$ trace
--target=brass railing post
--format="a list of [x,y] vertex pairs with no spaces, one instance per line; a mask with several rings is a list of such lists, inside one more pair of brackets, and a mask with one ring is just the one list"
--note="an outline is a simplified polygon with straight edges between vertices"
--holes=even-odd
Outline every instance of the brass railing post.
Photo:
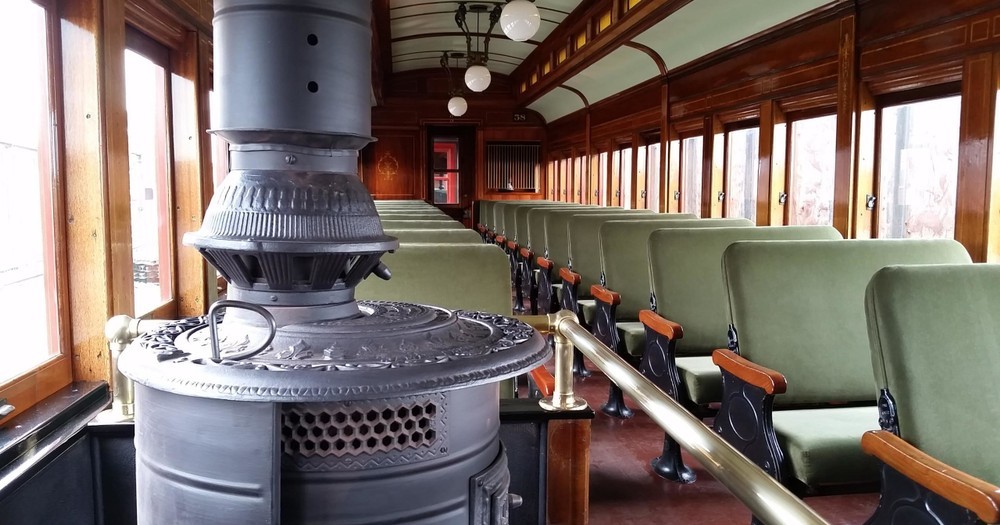
[[540,400],[539,405],[547,411],[585,410],[588,406],[584,399],[575,397],[574,391],[572,367],[573,361],[573,344],[564,334],[561,329],[561,325],[566,321],[576,322],[575,314],[566,310],[562,310],[553,314],[548,314],[549,332],[553,336],[554,342],[555,372],[555,387],[552,396]]

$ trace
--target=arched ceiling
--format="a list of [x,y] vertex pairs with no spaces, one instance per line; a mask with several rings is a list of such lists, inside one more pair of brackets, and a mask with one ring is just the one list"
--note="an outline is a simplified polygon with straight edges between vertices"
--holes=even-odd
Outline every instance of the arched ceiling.
[[[440,59],[443,52],[466,52],[466,44],[464,36],[455,22],[455,14],[460,2],[451,1],[391,0],[389,12],[391,37],[392,71],[397,72],[419,69],[440,67]],[[528,56],[577,6],[581,0],[543,0],[536,2],[541,16],[541,25],[537,34],[528,42],[513,42],[505,36],[498,24],[491,35],[489,69],[507,75]],[[488,12],[479,16],[479,38],[473,38],[473,51],[478,39],[479,45],[489,26]],[[466,18],[470,31],[476,32],[476,15],[470,11]],[[498,2],[481,2],[469,1],[467,5],[480,4],[487,5],[490,9]]]

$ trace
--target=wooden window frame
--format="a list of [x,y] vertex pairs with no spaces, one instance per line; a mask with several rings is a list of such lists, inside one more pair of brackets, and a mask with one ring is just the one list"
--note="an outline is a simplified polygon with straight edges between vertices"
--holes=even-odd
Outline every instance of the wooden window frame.
[[[730,182],[729,161],[730,149],[731,145],[730,140],[730,134],[735,131],[758,128],[758,144],[761,127],[761,123],[759,117],[738,120],[727,123],[723,125],[724,141],[722,180],[722,186],[723,190],[726,194],[726,200],[722,206],[722,218],[731,218],[729,213],[728,204]],[[760,154],[758,145],[757,163],[758,165],[758,180],[759,174]],[[756,208],[754,211],[755,221],[758,214]],[[759,196],[759,184],[758,182],[757,189]],[[755,201],[757,200],[757,196],[755,196]]]

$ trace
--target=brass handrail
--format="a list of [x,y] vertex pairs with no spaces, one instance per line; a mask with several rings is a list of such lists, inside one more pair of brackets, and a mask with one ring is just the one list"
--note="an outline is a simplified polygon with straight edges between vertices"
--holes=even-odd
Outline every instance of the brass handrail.
[[122,374],[118,367],[118,360],[121,354],[134,339],[147,332],[155,329],[171,321],[163,320],[154,320],[136,319],[126,315],[118,315],[109,319],[105,327],[105,332],[111,357],[112,372],[110,385],[113,393],[111,413],[113,417],[123,421],[134,419],[134,385],[131,379]]
[[707,470],[745,504],[758,519],[769,525],[830,525],[825,520],[771,476],[766,473],[703,423],[580,325],[574,313],[564,310],[554,314],[517,317],[541,332],[552,334],[556,339],[555,358],[556,364],[555,391],[552,397],[540,401],[540,405],[547,410],[574,410],[587,404],[574,396],[572,384],[572,350],[574,345],[639,405],[645,413],[686,450]]

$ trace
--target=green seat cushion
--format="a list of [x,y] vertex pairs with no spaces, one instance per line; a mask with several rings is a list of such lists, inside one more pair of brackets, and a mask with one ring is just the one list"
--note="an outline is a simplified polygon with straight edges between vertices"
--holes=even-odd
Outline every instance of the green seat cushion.
[[723,258],[732,321],[736,327],[741,354],[752,362],[784,373],[788,383],[787,391],[775,399],[775,405],[865,401],[875,402],[877,391],[873,376],[864,308],[865,290],[872,276],[883,267],[901,264],[969,263],[971,259],[963,245],[952,240],[912,240],[875,239],[835,241],[754,241],[734,243],[725,250]]
[[635,356],[641,356],[645,350],[645,327],[641,322],[623,321],[616,322],[618,330],[619,336],[629,354]]
[[585,322],[589,325],[591,325],[595,317],[596,311],[596,302],[592,299],[583,299],[577,301]]
[[877,461],[863,452],[861,448],[861,436],[867,431],[879,428],[877,406],[777,411],[773,413],[773,423],[778,440],[785,453],[786,473],[811,488],[829,485],[877,482],[879,478]]
[[472,230],[464,229],[393,229],[391,230],[384,230],[386,234],[397,238],[402,243],[435,243],[482,244],[482,239],[478,233]]
[[568,262],[573,270],[581,276],[580,296],[589,296],[591,286],[600,282],[601,266],[600,246],[598,233],[601,225],[608,221],[616,219],[620,220],[646,218],[651,219],[660,215],[654,214],[648,210],[620,210],[616,213],[589,214],[573,216],[567,226],[568,230]]
[[720,368],[713,363],[711,356],[677,356],[676,363],[682,384],[685,386],[689,399],[698,405],[704,405],[722,400],[722,377]]
[[873,277],[866,294],[866,305],[873,366],[878,388],[888,388],[895,400],[901,437],[923,451],[953,467],[993,484],[1000,484],[1000,454],[996,453],[997,423],[1000,419],[1000,403],[995,402],[997,378],[1000,370],[1000,264],[900,266],[883,269]]
[[[616,311],[617,319],[637,319],[640,310],[649,308],[650,284],[648,250],[648,240],[651,233],[661,229],[690,228],[751,227],[753,223],[745,219],[688,219],[686,215],[678,214],[659,214],[634,220],[614,220],[605,222],[599,226],[600,268],[605,276],[607,288],[620,294],[621,302]],[[573,247],[575,241],[571,234],[571,250],[574,255],[574,266],[577,260]]]

